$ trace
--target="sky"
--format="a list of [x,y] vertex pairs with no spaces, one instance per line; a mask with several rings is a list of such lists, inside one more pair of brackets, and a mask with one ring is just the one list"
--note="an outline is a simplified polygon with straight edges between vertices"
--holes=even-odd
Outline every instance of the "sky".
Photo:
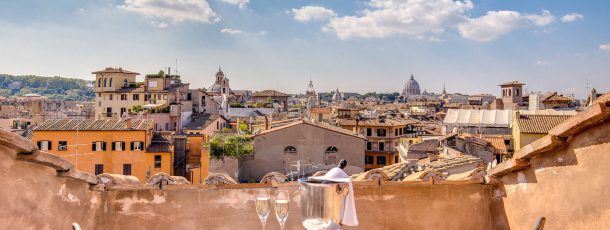
[[459,92],[469,94],[487,93],[498,95],[500,91],[498,84],[515,80],[524,82],[528,91],[555,91],[583,98],[589,88],[610,91],[610,25],[610,1],[532,0],[497,1],[487,0],[328,0],[324,1],[278,0],[2,0],[0,6],[0,73],[21,75],[26,74],[94,79],[91,72],[108,67],[119,67],[144,74],[157,72],[168,67],[178,71],[184,82],[191,82],[191,88],[207,87],[213,83],[216,71],[221,66],[233,89],[263,90],[273,89],[289,93],[305,92],[310,78],[319,92],[338,89],[343,92],[400,92],[412,73],[424,91],[441,92],[444,84],[449,93]]

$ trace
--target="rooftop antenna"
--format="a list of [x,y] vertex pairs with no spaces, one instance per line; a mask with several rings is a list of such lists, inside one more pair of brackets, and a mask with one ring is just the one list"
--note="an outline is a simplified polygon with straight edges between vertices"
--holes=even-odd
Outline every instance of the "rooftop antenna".
[[176,57],[175,62],[175,75],[178,75],[178,60]]
[[589,82],[588,78],[586,78],[586,79],[586,93],[589,93],[589,87],[590,89]]

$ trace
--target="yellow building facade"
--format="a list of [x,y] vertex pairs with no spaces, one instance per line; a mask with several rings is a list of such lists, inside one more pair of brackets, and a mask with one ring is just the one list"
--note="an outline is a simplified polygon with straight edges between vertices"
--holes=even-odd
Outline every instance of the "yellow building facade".
[[57,155],[72,162],[77,170],[93,174],[109,173],[136,176],[141,182],[145,182],[149,176],[162,172],[172,175],[172,155],[168,148],[155,148],[152,142],[153,126],[152,120],[136,120],[132,121],[118,120],[90,120],[61,119],[57,120],[50,120],[43,123],[33,131],[33,142],[37,144],[41,150]]

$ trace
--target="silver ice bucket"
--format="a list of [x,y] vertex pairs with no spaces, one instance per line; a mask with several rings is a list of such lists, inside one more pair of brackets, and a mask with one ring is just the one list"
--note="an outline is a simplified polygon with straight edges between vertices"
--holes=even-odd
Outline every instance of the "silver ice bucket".
[[349,188],[348,183],[342,183],[323,181],[309,180],[300,180],[299,185],[301,213],[303,214],[304,220],[303,224],[306,229],[336,229],[331,226],[340,226],[345,208],[346,198],[349,192]]

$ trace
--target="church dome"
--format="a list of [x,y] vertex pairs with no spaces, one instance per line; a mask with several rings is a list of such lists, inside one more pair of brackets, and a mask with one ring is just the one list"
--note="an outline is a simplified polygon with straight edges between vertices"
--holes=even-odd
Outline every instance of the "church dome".
[[402,95],[405,96],[416,95],[420,95],[421,93],[419,85],[417,81],[415,80],[413,75],[411,75],[410,79],[407,81],[402,92]]

